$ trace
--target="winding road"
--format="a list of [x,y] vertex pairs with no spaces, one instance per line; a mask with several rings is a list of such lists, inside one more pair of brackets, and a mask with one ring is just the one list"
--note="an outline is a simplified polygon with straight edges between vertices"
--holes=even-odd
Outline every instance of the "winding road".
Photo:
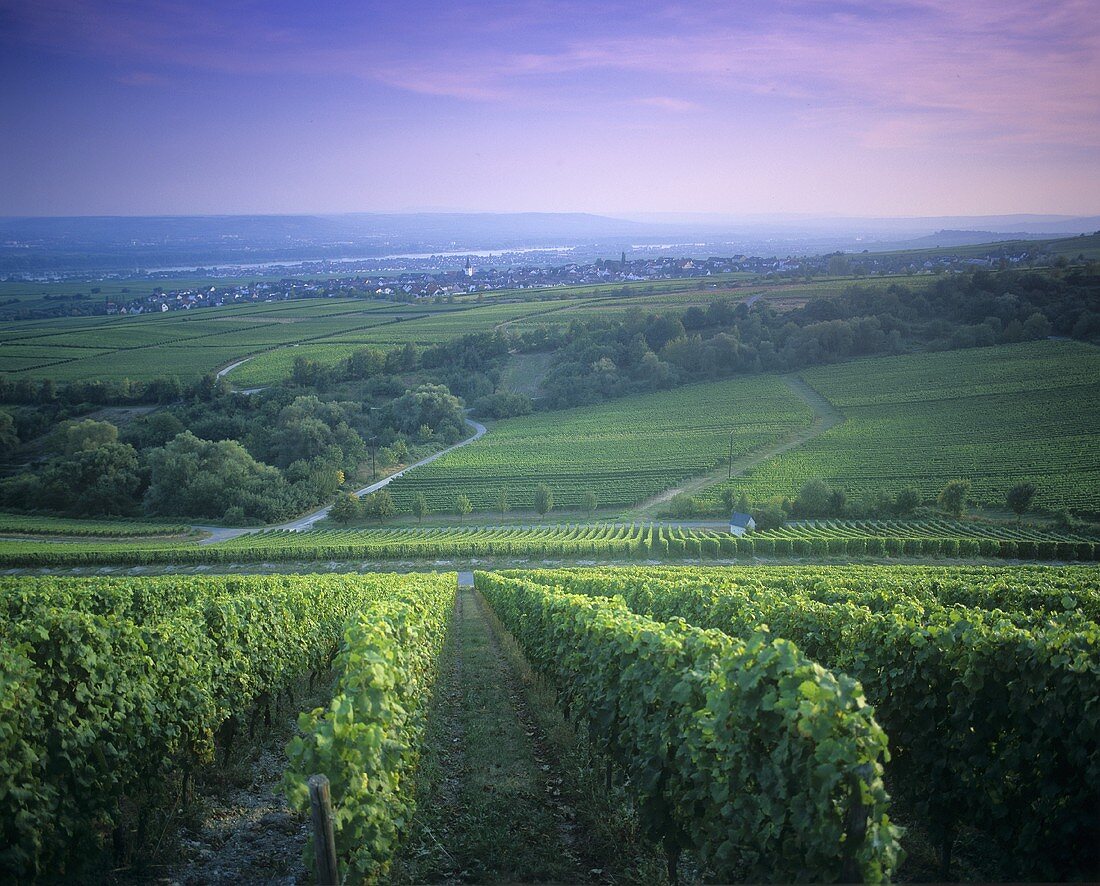
[[254,358],[251,356],[240,359],[228,365],[217,371],[216,376],[218,378],[224,378],[228,373]]
[[[332,506],[331,504],[292,521],[277,525],[258,527],[238,527],[234,528],[211,526],[197,526],[193,528],[209,533],[209,537],[202,540],[201,544],[209,544],[263,531],[281,530],[292,531],[303,531],[311,529],[318,522],[327,516]],[[386,477],[356,491],[357,496],[368,495],[383,488],[412,470],[434,462],[448,453],[468,445],[483,437],[487,431],[485,426],[467,417],[464,422],[475,431],[472,436],[416,462]]]

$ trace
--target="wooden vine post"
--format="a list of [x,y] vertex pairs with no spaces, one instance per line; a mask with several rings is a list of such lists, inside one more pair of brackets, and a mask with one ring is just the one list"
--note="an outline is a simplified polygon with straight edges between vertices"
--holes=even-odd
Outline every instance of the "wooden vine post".
[[317,883],[321,886],[338,886],[339,882],[338,868],[336,856],[330,785],[328,778],[323,775],[317,774],[309,777],[307,782],[311,804],[314,854],[315,852]]
[[868,809],[862,800],[861,784],[865,780],[869,781],[873,776],[873,768],[868,764],[863,764],[857,768],[851,780],[852,796],[846,819],[846,833],[844,857],[840,880],[843,883],[857,883],[862,882],[858,863],[857,854],[866,837]]

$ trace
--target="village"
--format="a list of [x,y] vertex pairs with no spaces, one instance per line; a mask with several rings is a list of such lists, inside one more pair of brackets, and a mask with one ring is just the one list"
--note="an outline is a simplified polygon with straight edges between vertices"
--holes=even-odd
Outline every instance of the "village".
[[556,266],[491,264],[487,267],[475,267],[473,256],[446,260],[458,266],[443,268],[440,258],[423,259],[425,270],[405,268],[372,273],[348,273],[346,264],[322,262],[309,264],[308,271],[317,277],[288,277],[278,280],[229,282],[196,288],[166,290],[159,286],[126,302],[104,300],[104,313],[128,315],[230,305],[316,298],[367,298],[406,303],[427,299],[441,301],[506,291],[683,280],[696,280],[699,289],[731,285],[729,276],[750,274],[761,279],[811,279],[823,276],[883,276],[893,274],[932,274],[979,267],[1021,266],[1042,257],[1041,249],[1014,252],[993,247],[988,254],[964,257],[949,252],[916,258],[912,253],[862,253],[778,258],[740,255],[699,259],[665,256],[629,258],[623,250],[618,261],[601,259],[587,263],[571,262]]

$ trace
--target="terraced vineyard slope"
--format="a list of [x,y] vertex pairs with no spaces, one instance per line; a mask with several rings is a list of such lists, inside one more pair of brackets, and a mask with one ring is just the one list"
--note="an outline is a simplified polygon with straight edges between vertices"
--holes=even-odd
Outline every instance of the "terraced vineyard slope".
[[812,422],[812,412],[776,375],[756,377],[689,386],[671,391],[624,398],[613,402],[497,422],[482,440],[390,485],[397,506],[405,511],[416,493],[424,493],[432,510],[451,512],[458,494],[468,495],[476,511],[493,511],[501,490],[507,490],[512,509],[530,511],[538,482],[549,485],[557,507],[578,508],[586,491],[595,492],[600,507],[628,506],[644,499],[687,477],[706,472],[728,459],[731,433],[735,457],[772,442]]
[[[874,359],[806,370],[801,376],[843,412],[846,421],[796,449],[764,463],[732,484],[758,501],[774,495],[796,496],[803,482],[816,477],[845,490],[851,497],[872,496],[881,491],[892,493],[914,484],[927,500],[933,500],[949,479],[970,479],[975,502],[1003,507],[1006,490],[1020,481],[1032,481],[1038,488],[1035,505],[1047,509],[1069,508],[1091,513],[1100,512],[1100,350],[1077,342],[1043,341],[999,347]],[[710,489],[709,498],[716,500],[725,483]]]

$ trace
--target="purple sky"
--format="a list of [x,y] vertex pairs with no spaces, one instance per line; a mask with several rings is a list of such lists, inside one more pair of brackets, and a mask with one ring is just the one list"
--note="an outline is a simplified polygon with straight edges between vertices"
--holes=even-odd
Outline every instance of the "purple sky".
[[526,2],[256,2],[225,0],[0,0],[0,215],[316,212],[397,210],[792,212],[882,215],[1100,212],[1100,20],[1094,0],[920,0],[916,2]]

